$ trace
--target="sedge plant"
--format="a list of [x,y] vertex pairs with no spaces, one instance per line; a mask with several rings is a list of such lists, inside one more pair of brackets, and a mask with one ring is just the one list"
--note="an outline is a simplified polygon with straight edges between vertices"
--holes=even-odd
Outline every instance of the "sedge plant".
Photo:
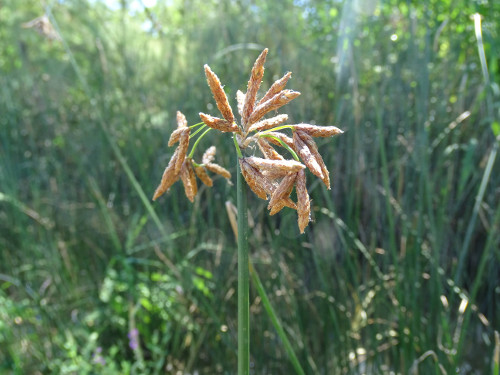
[[[185,115],[177,111],[177,128],[172,132],[167,146],[178,144],[162,176],[161,181],[153,196],[153,201],[165,193],[178,180],[182,181],[187,198],[193,203],[197,192],[197,179],[210,188],[214,184],[210,174],[216,174],[228,179],[232,178],[230,172],[215,162],[216,148],[212,146],[205,150],[200,161],[195,161],[194,157],[196,148],[205,135],[212,130],[232,135],[237,157],[238,269],[238,375],[249,374],[250,352],[249,325],[249,262],[247,196],[247,187],[261,199],[268,201],[267,207],[270,215],[275,215],[285,207],[296,210],[299,230],[303,234],[310,221],[310,200],[306,184],[306,169],[321,180],[329,190],[330,182],[329,172],[315,142],[314,137],[330,137],[343,132],[335,126],[320,126],[308,124],[287,124],[288,114],[276,114],[277,110],[299,96],[299,92],[284,88],[291,77],[291,71],[274,82],[265,94],[259,99],[257,95],[264,75],[264,64],[269,49],[264,49],[253,65],[246,92],[237,91],[237,108],[240,118],[238,123],[219,79],[208,65],[204,66],[205,76],[222,118],[199,112],[201,122],[189,127]],[[254,156],[256,147],[259,151],[261,156]],[[296,200],[292,199],[291,195],[294,188]]]

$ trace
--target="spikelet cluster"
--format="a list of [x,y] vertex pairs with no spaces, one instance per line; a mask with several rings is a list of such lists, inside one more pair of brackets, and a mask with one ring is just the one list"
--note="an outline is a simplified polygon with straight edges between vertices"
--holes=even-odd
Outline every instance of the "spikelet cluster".
[[185,193],[188,199],[193,202],[198,190],[197,185],[197,176],[202,183],[210,187],[214,184],[207,171],[221,175],[229,180],[232,177],[229,171],[217,164],[213,163],[216,151],[215,146],[209,147],[202,156],[202,163],[196,163],[187,153],[189,147],[190,133],[190,129],[187,125],[186,117],[179,111],[177,113],[177,127],[172,133],[168,142],[168,146],[172,146],[177,143],[179,143],[163,173],[160,184],[156,189],[152,199],[155,200],[168,191],[173,184],[180,179],[184,186]]
[[[205,75],[221,117],[217,117],[204,113],[199,114],[202,121],[207,127],[224,132],[233,133],[241,153],[239,160],[241,172],[251,190],[260,198],[267,201],[271,216],[288,207],[297,211],[299,229],[302,234],[310,221],[311,204],[306,184],[306,169],[321,180],[329,190],[331,185],[329,172],[315,142],[314,137],[330,137],[343,132],[335,126],[320,126],[308,124],[293,124],[287,125],[288,115],[280,114],[265,118],[270,112],[274,112],[300,95],[299,92],[284,88],[291,77],[290,71],[274,82],[264,95],[259,100],[258,93],[264,74],[264,65],[268,51],[266,48],[259,56],[253,66],[245,93],[236,91],[237,107],[241,122],[237,123],[232,109],[219,79],[208,65],[204,66]],[[211,180],[206,173],[206,169],[230,179],[229,172],[217,170],[223,167],[213,165],[207,151],[200,165],[190,166],[195,162],[185,157],[189,138],[189,129],[178,116],[178,128],[171,135],[169,146],[178,141],[179,145],[166,169],[162,180],[153,197],[155,199],[162,194],[180,177],[184,183],[186,194],[192,202],[196,193],[196,176],[207,185],[211,187]],[[259,149],[261,156],[251,155],[255,149]],[[296,201],[292,200],[292,193],[295,188]],[[257,148],[248,146],[256,144]]]

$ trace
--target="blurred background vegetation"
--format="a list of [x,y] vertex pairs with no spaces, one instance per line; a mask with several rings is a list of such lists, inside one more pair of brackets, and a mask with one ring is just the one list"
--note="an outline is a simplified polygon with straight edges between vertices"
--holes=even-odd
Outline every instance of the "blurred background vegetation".
[[[500,171],[497,153],[500,133],[500,3],[494,0],[356,1],[324,0],[163,0],[2,0],[0,8],[0,374],[233,374],[236,367],[236,247],[224,201],[235,202],[235,187],[218,178],[213,189],[201,190],[194,204],[188,203],[179,184],[153,205],[149,201],[174,148],[165,147],[179,108],[191,124],[199,122],[198,111],[210,111],[213,101],[201,68],[207,62],[220,77],[233,104],[236,89],[245,89],[251,64],[265,46],[270,49],[263,88],[288,71],[295,73],[288,86],[303,94],[286,108],[294,121],[340,126],[346,133],[318,144],[334,179],[331,192],[316,182],[310,184],[314,223],[299,237],[295,212],[287,211],[269,218],[263,201],[249,195],[252,221],[251,257],[306,374],[495,374],[495,333],[500,323]],[[251,292],[251,356],[254,374],[290,374],[295,372],[254,288]],[[210,133],[205,145],[217,145],[219,163],[235,172],[235,153],[229,137]]]

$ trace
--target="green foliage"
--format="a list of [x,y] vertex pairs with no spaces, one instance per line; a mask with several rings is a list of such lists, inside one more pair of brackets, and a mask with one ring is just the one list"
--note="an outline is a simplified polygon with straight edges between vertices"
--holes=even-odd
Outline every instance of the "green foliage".
[[[140,196],[151,196],[172,151],[165,146],[179,108],[191,124],[199,122],[198,112],[214,105],[201,68],[206,62],[223,77],[231,103],[251,64],[263,46],[271,51],[263,83],[264,89],[289,69],[294,75],[288,86],[303,93],[292,107],[291,118],[338,126],[347,132],[340,138],[318,144],[334,179],[331,192],[314,183],[311,190],[314,224],[299,238],[293,212],[267,217],[263,201],[250,200],[251,259],[305,373],[464,373],[489,373],[498,367],[493,329],[499,325],[500,226],[498,141],[500,117],[500,37],[500,8],[497,1],[293,1],[163,1],[147,9],[135,1],[116,2],[122,7],[112,11],[101,1],[3,1],[0,10],[0,305],[0,374],[44,373],[95,374],[232,373],[236,366],[236,244],[223,202],[236,200],[235,189],[218,178],[210,191],[202,189],[193,206],[182,198],[178,185],[151,207]],[[293,367],[255,289],[251,291],[251,360],[257,373],[293,373]],[[203,141],[217,146],[218,162],[235,173],[232,145],[211,131]],[[46,12],[63,41],[49,40],[24,24]],[[477,12],[482,16],[482,49],[478,43],[472,15]],[[138,331],[138,345],[130,347],[133,329]],[[478,49],[484,51],[485,61],[480,61]]]

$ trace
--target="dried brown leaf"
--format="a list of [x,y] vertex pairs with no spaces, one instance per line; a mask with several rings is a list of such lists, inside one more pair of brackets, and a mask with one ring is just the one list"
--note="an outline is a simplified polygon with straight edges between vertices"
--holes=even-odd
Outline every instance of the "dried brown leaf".
[[207,79],[208,84],[211,90],[219,110],[223,116],[225,120],[232,124],[234,121],[234,116],[231,108],[229,104],[228,99],[224,91],[220,81],[216,74],[212,71],[208,65],[204,65],[205,74]]

